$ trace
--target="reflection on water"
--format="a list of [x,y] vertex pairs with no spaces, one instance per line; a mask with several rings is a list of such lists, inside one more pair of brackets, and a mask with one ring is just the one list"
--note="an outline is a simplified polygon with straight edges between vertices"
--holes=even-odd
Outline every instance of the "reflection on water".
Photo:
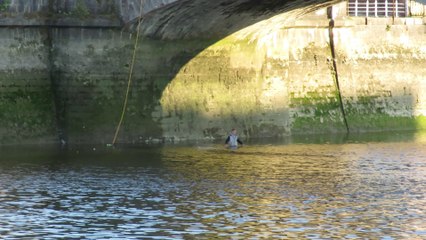
[[365,141],[361,139],[339,143],[253,144],[235,151],[228,151],[217,145],[172,146],[111,149],[89,151],[73,149],[61,151],[37,147],[0,148],[0,234],[3,239],[56,239],[60,238],[119,239],[260,239],[426,239],[426,144],[422,141]]

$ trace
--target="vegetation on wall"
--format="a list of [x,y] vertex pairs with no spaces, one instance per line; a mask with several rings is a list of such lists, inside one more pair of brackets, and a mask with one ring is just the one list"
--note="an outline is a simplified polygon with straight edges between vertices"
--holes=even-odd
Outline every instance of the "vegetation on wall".
[[11,2],[11,0],[0,0],[0,12],[3,12],[9,9]]
[[76,6],[74,10],[72,11],[72,15],[73,15],[80,18],[84,18],[89,16],[90,14],[89,9],[88,9],[84,0],[77,0]]

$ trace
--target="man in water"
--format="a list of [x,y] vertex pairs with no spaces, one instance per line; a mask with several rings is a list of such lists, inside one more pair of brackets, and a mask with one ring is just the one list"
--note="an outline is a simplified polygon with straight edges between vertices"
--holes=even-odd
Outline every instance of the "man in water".
[[238,138],[237,133],[237,131],[234,127],[231,131],[230,135],[227,138],[225,142],[225,147],[236,148],[238,147],[238,144],[243,145],[243,142]]

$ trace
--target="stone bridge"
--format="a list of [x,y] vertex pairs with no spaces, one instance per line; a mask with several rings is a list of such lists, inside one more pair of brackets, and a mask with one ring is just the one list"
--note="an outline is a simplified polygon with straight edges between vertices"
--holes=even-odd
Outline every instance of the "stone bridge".
[[[12,0],[8,6],[0,4],[0,143],[51,142],[60,138],[71,143],[109,143],[119,120],[131,66],[132,53],[136,49],[134,70],[126,113],[119,141],[132,143],[194,139],[222,139],[232,127],[238,128],[243,138],[296,136],[300,134],[362,132],[398,130],[420,130],[426,128],[426,68],[426,31],[423,17],[391,18],[350,17],[346,12],[346,3],[341,1],[313,0],[284,1],[280,0],[212,0],[144,1],[140,29],[137,29],[141,1],[43,1],[33,2]],[[135,37],[138,30],[141,36],[135,49]]]

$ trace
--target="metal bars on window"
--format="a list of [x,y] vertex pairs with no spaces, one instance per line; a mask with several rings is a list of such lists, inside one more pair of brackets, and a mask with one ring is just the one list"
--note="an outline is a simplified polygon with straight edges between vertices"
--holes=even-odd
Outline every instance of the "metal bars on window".
[[408,12],[407,5],[407,0],[348,0],[348,12],[349,16],[377,17],[406,17]]

